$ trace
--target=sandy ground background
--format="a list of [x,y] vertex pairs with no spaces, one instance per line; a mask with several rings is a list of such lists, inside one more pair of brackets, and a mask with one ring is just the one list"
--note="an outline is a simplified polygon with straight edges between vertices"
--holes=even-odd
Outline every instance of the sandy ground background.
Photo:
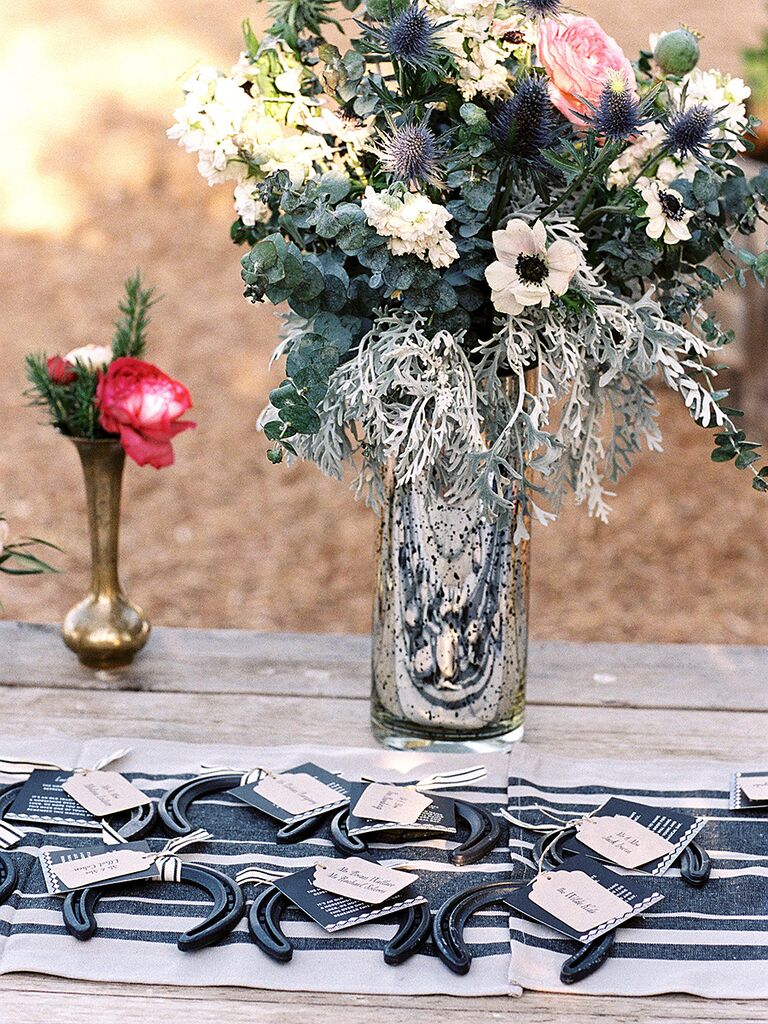
[[[375,522],[344,487],[325,480],[312,467],[272,468],[265,459],[266,441],[255,432],[256,415],[279,374],[266,371],[277,333],[270,310],[249,306],[241,297],[237,250],[229,243],[230,197],[226,187],[209,191],[190,158],[163,137],[179,95],[177,77],[198,59],[229,66],[238,52],[240,20],[259,11],[242,0],[12,0],[0,5],[0,345],[0,504],[18,533],[38,533],[63,545],[62,576],[1,584],[5,617],[55,621],[86,591],[87,545],[82,486],[74,451],[24,406],[22,358],[27,350],[65,351],[81,343],[108,341],[121,281],[137,265],[166,297],[155,311],[150,358],[191,386],[199,428],[179,439],[177,467],[159,473],[129,465],[124,496],[123,573],[127,588],[157,623],[281,630],[365,631],[369,628]],[[662,401],[666,454],[645,457],[621,488],[609,527],[589,521],[581,509],[569,508],[558,524],[535,533],[532,623],[534,636],[591,640],[768,642],[768,504],[751,490],[746,476],[710,463],[708,439],[670,399]],[[738,69],[741,48],[756,41],[768,18],[758,0],[639,0],[633,4],[583,0],[583,11],[596,17],[631,51],[645,42],[649,31],[675,27],[681,20],[705,32],[704,63]]]

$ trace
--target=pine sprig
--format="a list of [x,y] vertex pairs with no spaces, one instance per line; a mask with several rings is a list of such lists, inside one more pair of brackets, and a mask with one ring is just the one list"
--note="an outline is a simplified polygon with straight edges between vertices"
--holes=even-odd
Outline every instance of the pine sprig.
[[149,311],[157,300],[154,288],[143,289],[140,273],[137,269],[124,283],[125,297],[118,303],[122,315],[115,323],[115,333],[112,340],[113,358],[130,357],[142,358],[146,345],[146,332],[150,322]]

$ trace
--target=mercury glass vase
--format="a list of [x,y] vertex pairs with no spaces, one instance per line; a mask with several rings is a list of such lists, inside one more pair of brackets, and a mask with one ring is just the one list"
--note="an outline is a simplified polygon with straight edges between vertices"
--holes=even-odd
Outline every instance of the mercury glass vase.
[[501,750],[522,737],[525,702],[529,590],[529,541],[514,543],[514,518],[489,522],[475,501],[456,507],[427,496],[422,489],[392,487],[381,518],[377,585],[374,608],[372,667],[372,725],[376,739],[393,748],[482,751]]
[[121,587],[118,571],[118,553],[121,491],[125,454],[119,440],[90,440],[82,438],[70,438],[77,450],[83,469],[87,502],[91,551],[91,592],[67,614],[62,629],[62,636],[66,645],[77,654],[83,664],[96,668],[115,668],[129,664],[146,643],[150,632],[150,625],[141,609],[128,600]]

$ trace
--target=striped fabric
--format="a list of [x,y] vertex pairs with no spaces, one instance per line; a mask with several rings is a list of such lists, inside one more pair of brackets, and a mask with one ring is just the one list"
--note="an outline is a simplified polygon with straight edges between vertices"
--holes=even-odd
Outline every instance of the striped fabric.
[[[521,994],[519,987],[509,984],[509,917],[501,908],[476,916],[467,934],[476,960],[471,973],[462,979],[452,974],[429,949],[398,968],[384,965],[382,945],[394,933],[395,925],[385,920],[331,934],[296,913],[289,914],[284,929],[297,949],[290,965],[275,964],[251,943],[245,920],[221,945],[194,953],[181,953],[176,946],[177,935],[205,915],[205,897],[199,890],[178,883],[142,882],[99,901],[97,935],[85,944],[67,935],[61,918],[61,899],[46,894],[38,859],[41,847],[80,848],[102,840],[81,830],[52,827],[30,828],[15,852],[20,868],[20,886],[0,912],[0,973],[27,969],[86,979],[167,984],[233,985],[296,990],[377,993]],[[409,778],[477,763],[479,759],[387,753],[383,751],[310,748],[244,750],[132,741],[133,751],[120,765],[121,772],[154,799],[196,771],[202,762],[226,763],[241,767],[264,763],[278,771],[311,759],[352,779],[368,773],[384,780],[402,770]],[[216,794],[193,805],[192,825],[210,830],[215,839],[180,855],[182,860],[210,865],[232,876],[251,866],[279,872],[309,866],[333,851],[328,829],[297,846],[277,846],[274,825],[252,808],[225,794]],[[456,840],[437,839],[398,847],[372,844],[372,851],[383,862],[419,861],[422,890],[434,908],[449,895],[487,879],[512,877],[508,848],[498,849],[481,865],[460,869],[447,864],[447,854]],[[497,810],[506,797],[507,758],[500,755],[482,759],[489,767],[489,775],[454,794]],[[60,763],[91,763],[99,753],[116,745],[113,739],[92,743]],[[52,755],[48,743],[27,741],[20,748],[5,749],[2,754],[27,757]],[[149,839],[152,850],[160,851],[165,839]],[[245,894],[249,901],[257,890],[246,884]],[[140,769],[151,764],[155,770],[150,775]]]
[[[698,837],[713,859],[711,882],[700,891],[685,884],[676,868],[653,882],[666,898],[642,917],[620,927],[612,956],[596,974],[578,985],[578,991],[595,994],[636,995],[683,992],[718,998],[766,998],[768,989],[768,814],[728,811],[731,766],[700,763],[586,763],[561,759],[520,746],[510,756],[509,811],[517,818],[535,823],[548,820],[539,807],[576,817],[593,809],[612,795],[704,815],[709,821]],[[576,948],[568,940],[533,922],[511,919],[512,952],[510,983],[541,991],[575,991],[559,984],[560,964]],[[510,825],[510,851],[518,878],[531,876],[530,850],[536,836]]]

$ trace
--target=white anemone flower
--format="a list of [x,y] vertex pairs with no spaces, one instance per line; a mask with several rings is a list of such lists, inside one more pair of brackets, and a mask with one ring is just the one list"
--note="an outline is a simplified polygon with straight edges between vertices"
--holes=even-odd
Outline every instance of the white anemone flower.
[[583,262],[583,254],[577,246],[563,239],[557,240],[548,246],[545,224],[539,220],[532,227],[523,220],[516,219],[509,222],[503,230],[495,231],[492,235],[497,261],[488,266],[485,273],[486,279],[492,290],[492,301],[496,309],[509,315],[518,315],[525,307],[538,305],[550,307],[552,294],[559,296],[565,294],[575,273]]
[[656,180],[639,179],[640,193],[646,204],[644,216],[648,218],[646,232],[652,239],[662,239],[667,245],[674,245],[690,239],[691,235],[688,224],[694,213],[685,209],[682,196],[673,187],[665,188]]

